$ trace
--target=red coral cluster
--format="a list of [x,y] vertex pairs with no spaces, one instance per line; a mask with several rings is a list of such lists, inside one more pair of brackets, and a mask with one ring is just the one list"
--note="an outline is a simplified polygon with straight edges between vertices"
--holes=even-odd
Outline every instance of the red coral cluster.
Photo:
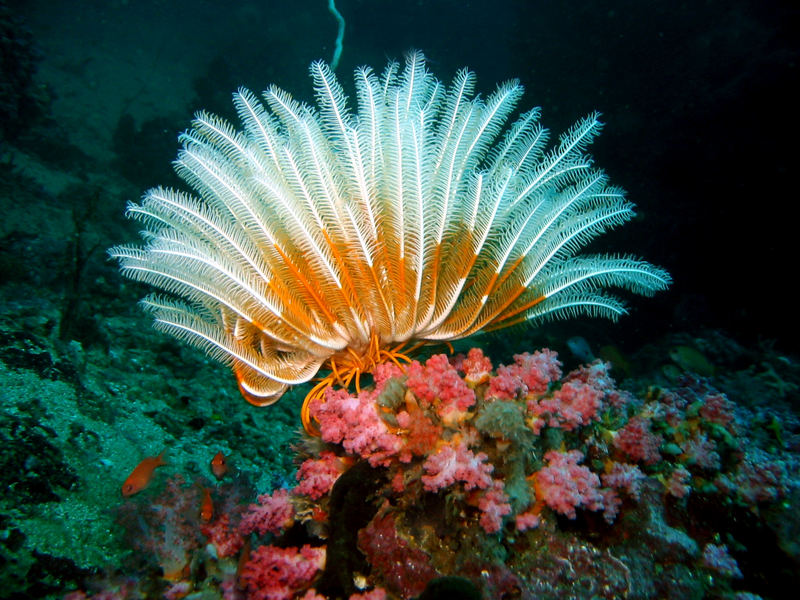
[[437,571],[431,566],[429,557],[423,550],[413,546],[398,533],[395,522],[396,515],[390,512],[373,518],[367,526],[358,533],[358,547],[365,555],[375,573],[385,582],[386,586],[398,593],[403,598],[411,598],[422,593],[430,580],[437,576]]
[[199,514],[201,496],[199,487],[188,484],[181,475],[174,475],[167,479],[165,487],[155,498],[148,501],[148,510],[144,512],[131,512],[137,506],[132,502],[123,507],[122,524],[131,540],[132,546],[141,556],[151,558],[160,567],[163,577],[169,581],[176,581],[182,578],[188,566],[193,552],[201,547],[203,539]]

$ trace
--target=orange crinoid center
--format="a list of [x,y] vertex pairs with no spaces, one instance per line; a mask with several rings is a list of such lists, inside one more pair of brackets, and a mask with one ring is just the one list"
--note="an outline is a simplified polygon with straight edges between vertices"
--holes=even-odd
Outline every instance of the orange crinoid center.
[[[360,377],[364,374],[371,373],[376,366],[388,360],[402,368],[401,361],[408,364],[412,359],[408,356],[424,344],[424,341],[411,345],[404,343],[398,344],[393,347],[381,347],[378,334],[373,333],[368,344],[358,350],[348,347],[327,359],[320,370],[330,372],[325,376],[320,378],[305,397],[301,411],[301,419],[307,433],[317,434],[316,428],[312,425],[309,407],[312,401],[323,397],[326,390],[334,385],[338,385],[347,388],[354,382],[356,391],[360,393]],[[242,395],[252,404],[259,406],[264,404],[263,399],[250,393],[245,385],[246,370],[234,368]]]
[[417,344],[410,347],[406,344],[400,344],[392,348],[381,348],[377,335],[373,333],[370,343],[361,354],[350,348],[333,356],[323,365],[323,369],[330,371],[328,375],[321,378],[306,396],[301,411],[301,420],[307,432],[316,434],[316,428],[312,425],[309,410],[310,403],[314,400],[323,397],[327,389],[335,384],[347,388],[354,381],[356,389],[360,393],[360,378],[362,374],[371,373],[376,366],[382,362],[390,361],[401,367],[401,361],[408,363],[411,359],[406,352],[410,353],[423,344]]

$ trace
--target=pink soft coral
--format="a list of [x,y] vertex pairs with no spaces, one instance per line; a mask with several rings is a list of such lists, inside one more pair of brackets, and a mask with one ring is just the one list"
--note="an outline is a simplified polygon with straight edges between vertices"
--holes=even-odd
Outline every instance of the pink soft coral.
[[319,570],[325,567],[325,547],[313,547],[307,544],[298,549],[294,547],[280,548],[268,545],[258,547],[251,553],[249,561],[241,568],[240,581],[247,592],[247,600],[289,600],[295,597],[297,593],[307,588]]
[[404,444],[399,456],[399,460],[406,463],[410,462],[414,456],[424,456],[434,448],[442,433],[442,427],[434,423],[425,412],[412,402],[406,402],[407,410],[400,411],[397,415],[397,425],[402,428]]
[[540,516],[533,511],[527,511],[517,515],[515,518],[515,526],[516,530],[521,532],[538,527],[540,520]]
[[734,406],[725,394],[718,393],[706,395],[703,399],[703,405],[698,412],[702,418],[710,422],[719,424],[725,427],[731,427],[734,420]]
[[557,357],[557,353],[546,348],[531,354],[526,352],[514,356],[515,362],[519,375],[529,394],[544,394],[551,383],[558,380],[562,376],[561,364]]
[[615,383],[609,372],[611,368],[610,363],[602,361],[598,359],[587,365],[583,365],[568,374],[565,381],[579,381],[589,385],[598,390],[608,393],[613,392]]
[[467,356],[461,360],[459,367],[465,374],[465,381],[470,387],[474,387],[488,381],[493,367],[490,359],[484,355],[483,351],[479,348],[471,348],[468,352]]
[[270,533],[278,533],[292,524],[294,516],[294,508],[289,499],[289,491],[282,488],[277,490],[272,494],[263,494],[258,496],[258,504],[251,504],[243,516],[239,526],[240,532],[244,535],[248,535],[253,532],[258,532],[261,536]]
[[462,440],[454,445],[447,443],[441,445],[438,450],[427,458],[423,465],[425,473],[421,478],[426,490],[435,491],[451,486],[458,481],[463,482],[466,490],[477,488],[486,489],[492,484],[491,474],[494,466],[486,462],[488,457],[485,453],[474,454]]
[[244,544],[244,539],[241,533],[236,527],[231,525],[229,515],[224,513],[214,521],[201,527],[202,533],[207,537],[208,541],[207,547],[211,547],[217,558],[230,557],[235,556]]
[[653,465],[661,459],[659,448],[663,440],[662,435],[651,433],[650,428],[650,418],[635,416],[621,429],[617,433],[613,443],[615,447],[623,452],[633,459],[642,462],[646,465]]
[[530,416],[529,424],[537,435],[545,425],[572,431],[599,418],[599,412],[605,408],[606,401],[612,406],[619,407],[623,405],[627,398],[614,389],[614,382],[609,374],[610,364],[598,360],[588,365],[582,366],[568,374],[563,381],[561,387],[547,397],[528,396],[527,409]]
[[645,475],[637,466],[626,463],[612,462],[607,469],[606,473],[602,475],[603,484],[608,487],[616,489],[624,489],[633,499],[638,500],[640,497],[642,484],[645,479]]
[[[151,502],[146,511],[126,514],[123,521],[133,542],[133,548],[143,556],[152,557],[161,568],[165,579],[172,581],[176,581],[182,578],[193,551],[202,546],[205,539],[201,534],[198,508],[201,504],[200,487],[195,485],[187,485],[183,477],[175,474],[167,480],[165,490]],[[127,508],[135,508],[132,504]]]
[[777,461],[768,453],[762,450],[748,448],[742,461],[738,466],[734,479],[736,492],[741,500],[750,505],[766,502],[774,501],[786,495],[788,489],[787,484],[787,477],[785,465],[781,461]]
[[447,356],[442,354],[429,357],[424,367],[417,361],[412,362],[407,368],[407,377],[406,385],[420,401],[422,407],[434,406],[437,413],[444,423],[450,425],[455,425],[466,416],[468,409],[475,404],[475,394],[459,376],[457,371],[450,363]]
[[341,458],[331,451],[326,450],[321,452],[319,458],[305,460],[299,467],[296,478],[299,483],[293,490],[294,494],[304,495],[314,500],[318,500],[329,492],[340,475],[346,470],[346,466]]
[[568,381],[550,397],[537,400],[533,398],[528,401],[527,408],[531,418],[529,422],[534,432],[538,435],[544,425],[561,428],[569,432],[580,426],[584,426],[598,418],[598,412],[602,406],[603,392],[588,384],[578,381]]
[[742,578],[743,576],[738,566],[737,562],[728,552],[727,545],[717,545],[709,543],[704,546],[702,559],[703,565],[725,576],[733,578]]
[[510,514],[512,511],[508,496],[504,491],[504,484],[500,481],[495,479],[487,490],[481,493],[477,503],[478,508],[483,512],[478,522],[487,534],[492,534],[498,532],[502,526],[503,517]]
[[526,353],[514,355],[515,363],[512,365],[498,367],[497,373],[490,381],[486,396],[499,399],[510,400],[515,399],[518,394],[527,395],[535,395],[545,393],[552,382],[558,380],[561,376],[560,363],[557,359],[557,353],[548,349],[543,349],[532,354]]
[[691,476],[690,472],[681,466],[673,471],[670,477],[665,484],[668,493],[677,498],[682,498],[689,494],[691,490],[689,483],[691,480]]
[[694,431],[690,437],[681,441],[679,445],[683,452],[680,458],[684,460],[690,465],[696,465],[702,469],[711,470],[719,470],[721,466],[721,458],[717,450],[717,445],[715,441],[708,438],[705,432],[699,431]]
[[577,450],[562,452],[550,450],[545,454],[544,459],[549,465],[533,474],[537,499],[545,502],[549,507],[571,519],[576,518],[576,508],[581,506],[593,510],[599,510],[603,508],[602,496],[599,490],[600,484],[600,478],[584,466],[577,464],[583,461],[583,454]]
[[400,437],[390,432],[387,426],[379,416],[376,407],[376,400],[379,393],[377,389],[369,391],[363,391],[356,395],[351,395],[345,390],[328,388],[323,399],[314,399],[310,405],[310,414],[318,423],[322,439],[329,443],[341,444],[347,452],[369,460],[372,466],[386,466],[391,462],[391,458],[400,450],[402,443]]

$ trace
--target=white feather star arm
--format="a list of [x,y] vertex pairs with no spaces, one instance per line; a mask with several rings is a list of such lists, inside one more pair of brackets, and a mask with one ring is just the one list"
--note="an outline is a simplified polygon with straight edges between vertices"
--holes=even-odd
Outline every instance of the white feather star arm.
[[666,288],[671,279],[666,271],[630,256],[578,255],[579,250],[597,235],[632,218],[633,207],[584,153],[601,128],[597,113],[578,122],[550,148],[536,108],[521,115],[511,127],[505,127],[523,92],[516,80],[502,84],[485,99],[473,96],[474,74],[462,69],[448,89],[427,71],[422,54],[411,53],[403,70],[391,62],[380,78],[367,67],[355,71],[356,106],[354,110],[329,67],[318,61],[310,66],[317,97],[316,107],[304,105],[274,86],[264,93],[265,105],[244,88],[233,96],[243,130],[202,111],[184,135],[175,168],[195,195],[159,188],[148,191],[141,203],[128,205],[128,215],[145,223],[144,247],[122,246],[110,249],[125,275],[162,289],[168,296],[153,295],[143,300],[158,328],[195,345],[232,366],[244,397],[258,405],[273,403],[291,385],[309,381],[321,368],[331,372],[313,389],[316,395],[333,382],[347,384],[385,359],[397,359],[410,344],[449,341],[527,321],[584,314],[614,318],[626,312],[622,301],[603,290],[616,286],[647,295]]

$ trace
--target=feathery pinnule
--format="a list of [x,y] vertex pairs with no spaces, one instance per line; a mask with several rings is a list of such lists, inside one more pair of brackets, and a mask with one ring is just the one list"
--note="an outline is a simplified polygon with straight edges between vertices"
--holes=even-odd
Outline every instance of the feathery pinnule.
[[403,70],[391,62],[380,77],[367,67],[355,70],[356,106],[352,106],[329,66],[317,61],[310,68],[316,91],[316,107],[304,105],[273,85],[263,94],[263,103],[243,88],[233,96],[243,130],[202,111],[181,139],[176,171],[195,194],[160,188],[148,191],[140,204],[129,204],[128,215],[145,223],[144,245],[111,248],[125,275],[165,291],[142,300],[158,328],[193,344],[232,366],[244,397],[258,406],[275,402],[288,386],[311,380],[321,368],[331,372],[313,389],[313,396],[336,381],[346,385],[384,360],[404,358],[403,349],[418,343],[445,342],[523,322],[584,314],[614,318],[626,312],[622,301],[604,290],[615,286],[648,295],[667,287],[671,277],[663,270],[631,256],[579,255],[578,251],[599,234],[632,218],[633,207],[584,153],[602,127],[596,112],[581,120],[551,145],[537,108],[521,114],[511,127],[505,127],[523,92],[517,81],[503,83],[485,99],[473,95],[475,75],[462,69],[447,88],[428,71],[421,53],[410,53]]

